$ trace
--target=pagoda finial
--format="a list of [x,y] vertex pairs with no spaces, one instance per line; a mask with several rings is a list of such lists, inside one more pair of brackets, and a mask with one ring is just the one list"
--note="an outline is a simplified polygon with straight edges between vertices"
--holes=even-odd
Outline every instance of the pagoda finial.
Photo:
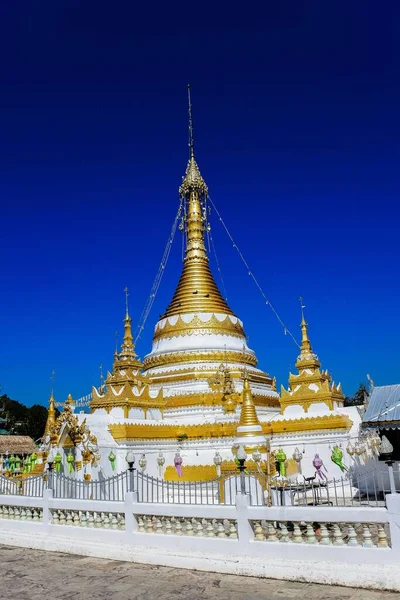
[[121,346],[121,351],[118,356],[118,352],[115,353],[115,357],[119,360],[125,361],[130,360],[136,360],[137,356],[135,352],[135,346],[133,340],[132,330],[131,325],[132,320],[129,314],[129,308],[128,303],[129,291],[127,287],[124,290],[125,294],[126,310],[124,321],[124,331],[123,342]]
[[208,197],[208,188],[201,174],[194,157],[194,146],[193,123],[192,115],[191,92],[191,88],[189,84],[187,87],[188,91],[188,113],[189,119],[188,123],[189,141],[188,143],[189,147],[189,159],[184,178],[180,187],[179,190],[181,196],[190,199],[191,194],[195,193],[201,197]]
[[308,325],[305,319],[304,314],[304,310],[305,306],[303,303],[303,298],[301,297],[299,298],[301,309],[301,313],[302,317],[300,326],[301,328],[302,334],[302,338],[301,351],[306,351],[311,352],[312,350],[311,344],[308,335]]
[[193,124],[192,114],[191,95],[191,91],[190,93],[191,88],[190,84],[187,85],[188,95],[188,113],[189,121],[188,119],[189,141],[189,154],[190,158],[194,157],[194,147]]
[[124,292],[125,292],[126,306],[126,317],[124,318],[129,318],[129,305],[128,303],[129,291],[128,287],[125,287]]
[[55,370],[53,370],[50,378],[52,383],[51,384],[51,397],[55,396],[54,395],[54,386],[55,374]]
[[115,334],[114,332],[115,338],[115,349],[114,356],[118,357],[118,337],[119,335],[118,330],[115,330]]

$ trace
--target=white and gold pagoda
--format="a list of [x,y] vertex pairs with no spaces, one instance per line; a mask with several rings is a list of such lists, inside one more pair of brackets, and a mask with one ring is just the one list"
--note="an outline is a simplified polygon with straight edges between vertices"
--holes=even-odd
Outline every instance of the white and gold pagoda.
[[[96,437],[101,457],[98,468],[106,476],[125,469],[127,449],[132,448],[137,456],[146,455],[142,465],[150,475],[163,475],[166,479],[197,480],[210,479],[216,476],[216,455],[222,458],[222,468],[230,469],[234,466],[232,448],[239,436],[249,431],[256,434],[256,443],[261,445],[262,436],[271,436],[272,448],[284,448],[289,460],[298,446],[304,449],[303,472],[312,471],[312,459],[316,451],[329,462],[329,444],[346,442],[359,421],[357,410],[343,407],[343,395],[339,386],[332,384],[328,372],[320,370],[318,358],[312,351],[304,315],[301,322],[302,336],[301,350],[296,364],[299,374],[289,376],[289,391],[282,388],[281,398],[276,390],[275,379],[258,367],[255,352],[248,347],[243,324],[224,299],[211,272],[204,239],[208,227],[207,214],[208,189],[195,159],[189,101],[190,151],[188,164],[179,191],[184,210],[183,227],[186,243],[182,273],[170,304],[155,326],[152,347],[142,363],[136,354],[127,302],[124,323],[124,337],[120,352],[115,352],[112,372],[108,374],[104,386],[92,390],[91,415],[77,415]],[[178,450],[183,462],[182,477],[174,467],[174,458]],[[244,422],[246,414],[251,416],[252,423]],[[249,409],[241,411],[243,401]]]

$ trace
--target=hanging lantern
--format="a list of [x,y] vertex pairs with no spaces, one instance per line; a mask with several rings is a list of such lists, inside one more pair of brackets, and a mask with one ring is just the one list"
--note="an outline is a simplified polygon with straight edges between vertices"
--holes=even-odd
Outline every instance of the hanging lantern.
[[175,455],[174,461],[174,465],[176,469],[178,476],[178,477],[182,477],[183,474],[182,467],[183,460],[180,454],[180,451],[178,450]]
[[354,448],[355,454],[359,455],[358,456],[362,455],[365,451],[366,450],[365,446],[361,441],[357,440],[357,441]]
[[259,450],[257,449],[253,452],[252,457],[253,459],[257,466],[261,461],[261,454]]
[[348,454],[351,456],[353,456],[355,452],[355,449],[351,442],[352,441],[349,441],[346,449]]
[[216,452],[213,460],[216,467],[217,475],[219,478],[221,474],[221,470],[222,458],[219,452],[217,450]]
[[159,468],[159,473],[161,479],[163,472],[163,467],[165,463],[165,458],[162,452],[160,452],[157,459],[157,463]]
[[145,472],[146,467],[147,463],[147,460],[145,454],[142,454],[140,459],[139,460],[139,465],[142,470],[142,472]]
[[234,443],[236,444],[233,444],[232,449],[231,447],[232,454],[236,456],[239,449],[239,445],[240,446],[238,443]]
[[294,452],[292,456],[293,460],[296,462],[298,470],[298,473],[302,473],[301,463],[303,456],[302,454],[297,447],[296,447]]

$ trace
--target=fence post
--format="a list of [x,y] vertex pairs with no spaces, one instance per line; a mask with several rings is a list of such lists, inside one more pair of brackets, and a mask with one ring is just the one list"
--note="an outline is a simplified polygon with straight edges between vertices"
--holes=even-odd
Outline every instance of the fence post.
[[254,538],[253,530],[249,521],[248,514],[249,500],[249,496],[238,493],[236,496],[236,504],[237,524],[238,538],[240,543],[243,548]]
[[390,532],[391,543],[392,551],[400,562],[400,494],[394,493],[396,494],[386,494],[386,502],[389,520]]
[[49,506],[49,500],[53,498],[53,490],[50,488],[43,490],[43,517],[42,524],[45,531],[47,532],[48,528],[52,521],[52,517],[51,512]]
[[134,478],[135,474],[135,468],[133,468],[133,462],[131,467],[131,465],[130,464],[128,469],[129,485],[129,492],[134,492],[135,490]]
[[396,494],[396,487],[394,478],[393,465],[394,461],[386,461],[387,467],[388,465],[388,470],[390,486],[390,493],[392,494]]
[[136,517],[134,514],[133,508],[134,504],[137,504],[137,492],[127,492],[125,495],[124,505],[125,521],[125,533],[129,536],[134,532],[138,531],[138,525]]

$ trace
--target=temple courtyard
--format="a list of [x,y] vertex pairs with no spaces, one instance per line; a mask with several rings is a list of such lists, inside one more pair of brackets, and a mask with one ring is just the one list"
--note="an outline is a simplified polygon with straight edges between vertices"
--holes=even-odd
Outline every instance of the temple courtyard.
[[166,567],[158,567],[57,553],[5,546],[0,545],[0,559],[2,566],[2,584],[0,588],[0,599],[17,600],[41,600],[45,597],[54,600],[68,599],[115,600],[245,600],[293,599],[322,600],[326,599],[347,600],[391,600],[398,597],[397,593],[353,589],[342,587],[283,581],[182,570]]

